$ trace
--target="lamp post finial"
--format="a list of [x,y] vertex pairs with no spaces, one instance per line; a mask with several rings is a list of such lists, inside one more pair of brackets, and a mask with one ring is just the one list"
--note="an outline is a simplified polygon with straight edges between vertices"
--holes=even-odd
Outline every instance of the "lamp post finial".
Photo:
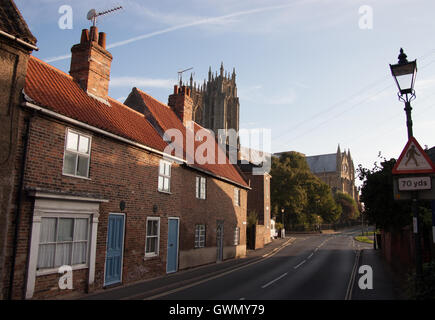
[[408,63],[407,56],[404,52],[402,47],[400,50],[400,53],[398,57],[399,61],[398,63],[401,64]]

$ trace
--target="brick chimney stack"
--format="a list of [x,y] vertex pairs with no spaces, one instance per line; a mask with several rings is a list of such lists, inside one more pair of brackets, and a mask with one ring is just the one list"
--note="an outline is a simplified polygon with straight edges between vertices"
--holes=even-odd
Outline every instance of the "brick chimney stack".
[[92,26],[90,30],[84,29],[82,30],[80,43],[73,46],[71,49],[72,54],[70,70],[70,74],[88,94],[107,101],[109,87],[111,63],[113,58],[111,54],[106,49],[106,34],[102,32],[98,33],[97,27]]
[[193,100],[191,97],[191,91],[189,87],[185,86],[181,86],[175,85],[174,88],[174,93],[170,95],[168,100],[168,104],[171,108],[182,121],[184,126],[187,126],[187,123],[193,119]]

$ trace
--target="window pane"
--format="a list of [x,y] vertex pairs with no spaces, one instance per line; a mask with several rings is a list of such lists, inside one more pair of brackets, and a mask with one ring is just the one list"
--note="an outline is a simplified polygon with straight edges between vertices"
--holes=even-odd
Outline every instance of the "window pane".
[[160,175],[164,175],[165,171],[165,164],[162,160],[159,165],[159,173]]
[[234,197],[235,203],[238,207],[240,204],[240,190],[236,188],[235,190],[234,188]]
[[74,243],[73,256],[73,264],[85,264],[87,261],[87,242],[80,242],[78,243]]
[[204,247],[205,245],[205,225],[196,225],[195,228],[195,247],[199,248],[200,247]]
[[47,268],[54,267],[54,257],[56,244],[49,244],[47,245],[41,245],[39,246],[38,259],[37,268]]
[[199,177],[196,177],[196,197],[199,198],[199,192],[200,186]]
[[152,222],[154,221],[148,220],[147,223],[147,236],[153,235],[152,232],[152,227],[153,223]]
[[205,178],[201,178],[201,198],[204,199],[206,198],[206,180]]
[[78,156],[77,175],[80,176],[84,177],[88,177],[88,169],[89,157],[87,156],[78,155]]
[[157,253],[157,249],[156,251],[157,245],[157,237],[149,237],[148,239],[147,237],[146,253]]
[[157,236],[158,234],[158,221],[154,220],[148,220],[147,229],[147,236]]
[[163,190],[163,178],[164,177],[160,176],[158,178],[158,190]]
[[55,242],[56,240],[56,218],[42,218],[41,222],[40,239],[40,243]]
[[74,133],[70,131],[68,131],[67,136],[67,149],[75,151],[77,151],[78,143],[78,134]]
[[76,154],[65,151],[64,163],[63,172],[66,174],[70,174],[75,175],[76,166],[76,162],[77,156]]
[[72,243],[67,243],[63,244],[57,244],[56,247],[55,268],[63,265],[71,265],[71,263]]
[[239,245],[240,233],[240,228],[236,227],[235,229],[234,240],[234,245]]
[[88,238],[88,219],[76,219],[75,221],[74,240],[75,241],[87,240]]
[[89,138],[84,136],[80,136],[79,139],[79,146],[78,151],[84,153],[88,153],[89,149]]
[[169,191],[169,178],[164,177],[166,178],[164,178],[164,183],[163,190],[168,191]]
[[171,166],[169,163],[165,163],[165,174],[166,176],[170,176],[170,172]]
[[73,235],[74,219],[70,218],[60,218],[58,222],[58,233],[57,240],[60,241],[72,241],[73,239]]

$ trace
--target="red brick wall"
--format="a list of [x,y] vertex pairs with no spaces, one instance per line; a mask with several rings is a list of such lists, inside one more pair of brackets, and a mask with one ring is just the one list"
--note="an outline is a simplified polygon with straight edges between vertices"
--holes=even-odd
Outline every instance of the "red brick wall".
[[255,242],[255,249],[263,248],[265,243],[265,231],[270,229],[266,229],[264,225],[256,225],[256,229],[255,233],[256,237]]
[[247,173],[245,169],[244,175],[250,180],[250,186],[252,190],[248,190],[248,205],[247,212],[256,211],[258,218],[258,224],[264,226],[261,228],[256,228],[256,239],[255,248],[261,248],[266,244],[270,242],[270,177],[268,174],[262,175],[253,175],[252,172],[248,172]]
[[[381,237],[381,249],[384,256],[388,263],[393,266],[393,268],[400,272],[406,272],[415,266],[415,241],[413,231],[411,226],[408,226],[398,231],[391,232],[382,230]],[[428,232],[420,235],[423,263],[430,262],[431,258],[432,242],[431,236]]]
[[15,159],[17,153],[18,143],[18,129],[19,109],[17,108],[25,82],[29,52],[14,41],[1,37],[0,42],[0,149],[0,259],[0,300],[7,298],[9,284],[10,268],[10,262],[7,258],[11,255],[11,248],[10,243],[13,236],[13,230],[11,230],[11,222],[14,217],[10,214],[15,208],[15,199],[16,185],[19,177],[20,167],[16,172],[17,163]]
[[[195,199],[195,176],[199,173],[178,164],[172,164],[171,187],[171,194],[157,192],[159,157],[134,147],[79,128],[75,128],[47,118],[37,116],[32,119],[25,178],[25,188],[95,197],[107,199],[109,203],[101,203],[98,226],[94,289],[103,288],[108,214],[120,212],[119,204],[122,199],[127,203],[125,208],[126,220],[123,268],[123,284],[166,274],[167,217],[180,217],[180,250],[191,250],[194,245],[194,228],[196,223],[204,223],[208,225],[208,230],[215,230],[217,219],[225,220],[225,230],[233,230],[237,224],[241,229],[241,243],[245,243],[246,199],[246,191],[241,191],[241,208],[233,205],[234,186],[216,179],[207,177],[207,200]],[[65,134],[67,126],[92,137],[90,169],[90,179],[75,178],[62,175]],[[20,299],[24,294],[34,199],[28,196],[24,198],[19,238],[14,297]],[[144,259],[146,228],[146,220],[147,216],[160,216],[160,244],[158,257]],[[59,275],[37,276],[34,298],[44,298],[72,293],[67,290],[59,291],[58,284]],[[74,271],[75,291],[84,292],[86,288],[88,269]],[[207,246],[216,245],[216,235],[212,232],[207,232]],[[234,237],[234,232],[225,232],[225,245],[232,245]],[[153,212],[153,205],[157,205],[157,213]]]
[[241,206],[234,206],[234,186],[216,179],[207,178],[207,185],[206,200],[197,199],[195,195],[195,180],[196,176],[206,176],[190,170],[183,170],[185,186],[192,186],[185,189],[185,203],[182,211],[183,213],[180,225],[180,250],[187,250],[194,249],[194,232],[195,224],[206,224],[206,242],[207,246],[216,246],[216,234],[217,220],[224,220],[224,245],[229,246],[233,245],[234,236],[234,230],[237,225],[240,229],[240,243],[246,243],[246,225],[242,223],[246,221],[246,191],[241,189]]

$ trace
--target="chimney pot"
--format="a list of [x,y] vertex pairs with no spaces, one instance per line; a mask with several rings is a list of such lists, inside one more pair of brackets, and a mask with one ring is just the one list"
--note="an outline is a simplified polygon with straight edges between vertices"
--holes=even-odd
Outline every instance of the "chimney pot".
[[98,42],[98,28],[93,26],[91,26],[90,31],[90,41],[93,41]]
[[106,47],[106,34],[104,32],[100,32],[99,35],[98,40],[98,44],[105,49]]
[[89,42],[89,30],[87,29],[83,29],[81,35],[80,45],[81,44],[85,44],[83,43]]

